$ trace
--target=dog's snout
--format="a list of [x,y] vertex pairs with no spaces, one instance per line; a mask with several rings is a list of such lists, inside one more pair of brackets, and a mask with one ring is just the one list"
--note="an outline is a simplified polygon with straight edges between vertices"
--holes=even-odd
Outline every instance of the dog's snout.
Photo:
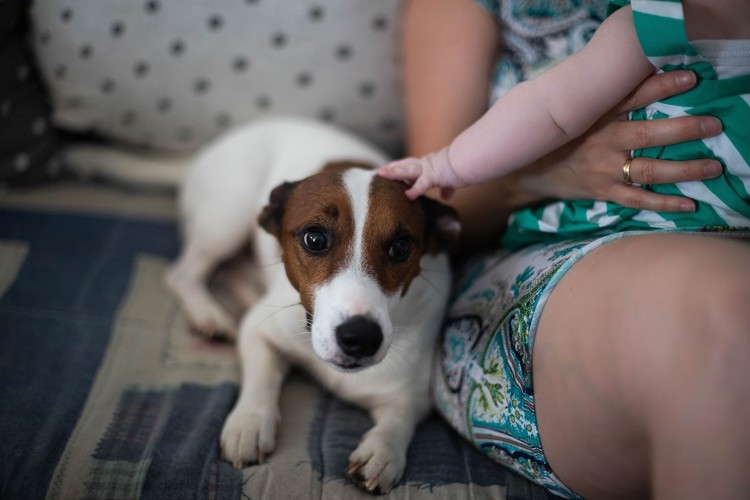
[[371,356],[375,354],[381,345],[383,340],[383,334],[380,325],[371,319],[364,316],[359,315],[352,317],[335,328],[337,342],[344,353],[355,358],[361,358]]

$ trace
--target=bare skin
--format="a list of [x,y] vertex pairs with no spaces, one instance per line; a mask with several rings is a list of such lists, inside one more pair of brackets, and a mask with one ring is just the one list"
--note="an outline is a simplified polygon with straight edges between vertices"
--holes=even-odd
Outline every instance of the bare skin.
[[[750,242],[693,235],[651,235],[629,238],[606,245],[583,258],[565,276],[552,293],[542,315],[535,342],[533,374],[540,435],[553,471],[575,492],[595,498],[743,498],[750,489],[750,445],[750,385],[750,309],[745,305],[750,292]],[[508,215],[517,209],[549,199],[605,199],[629,206],[664,211],[677,211],[692,207],[691,200],[657,195],[622,183],[622,166],[630,150],[715,135],[720,130],[712,117],[689,117],[649,122],[626,122],[626,111],[689,89],[696,81],[689,73],[673,72],[652,77],[578,141],[499,181],[459,190],[450,201],[462,218],[466,249],[496,244]],[[500,40],[497,24],[472,0],[409,0],[405,14],[403,44],[409,124],[409,154],[417,157],[445,146],[486,109],[487,82]],[[635,183],[666,183],[715,177],[720,172],[712,161],[669,162],[640,158],[632,162],[631,175]]]
[[559,282],[542,313],[533,354],[533,373],[539,430],[545,453],[553,470],[568,487],[588,498],[673,498],[743,498],[750,489],[750,479],[745,470],[750,461],[750,385],[750,311],[745,303],[750,294],[750,242],[709,236],[664,234],[632,237],[605,245],[583,258]]
[[[695,76],[689,72],[673,72],[650,78],[581,138],[523,169],[496,181],[459,190],[449,201],[461,214],[466,249],[496,243],[508,217],[513,211],[547,199],[604,199],[627,206],[663,211],[678,211],[694,207],[693,201],[684,198],[655,194],[623,183],[621,168],[631,149],[668,144],[715,135],[720,129],[720,123],[713,117],[688,117],[639,123],[627,122],[627,112],[659,99],[687,90],[695,84]],[[411,0],[406,4],[402,42],[407,115],[408,155],[420,156],[443,147],[486,111],[490,72],[500,46],[500,35],[497,24],[482,7],[472,0]],[[651,184],[711,178],[721,173],[720,166],[709,160],[676,162],[639,158],[632,161],[631,174],[634,182]]]

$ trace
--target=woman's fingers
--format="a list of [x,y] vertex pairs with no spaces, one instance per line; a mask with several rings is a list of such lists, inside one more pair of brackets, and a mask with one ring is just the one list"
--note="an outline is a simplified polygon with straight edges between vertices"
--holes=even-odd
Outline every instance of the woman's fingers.
[[723,168],[720,162],[710,159],[702,159],[683,161],[675,161],[661,160],[644,157],[633,158],[630,167],[630,177],[633,183],[640,184],[661,184],[693,181],[716,177],[721,173]]
[[612,186],[609,193],[608,199],[625,207],[643,210],[650,210],[658,212],[691,212],[695,210],[695,202],[689,199],[677,196],[664,195],[651,192],[636,186],[632,186],[621,183]]
[[[662,146],[711,137],[722,132],[721,122],[713,116],[686,116],[674,118],[630,121],[626,119],[624,113],[688,90],[696,84],[696,77],[691,71],[675,71],[652,76],[595,126],[578,140],[548,156],[537,164],[535,188],[534,194],[540,197],[568,199],[599,199],[613,202],[632,208],[665,212],[695,211],[695,202],[685,197],[663,195],[646,190],[637,185],[627,185],[622,168],[631,151]],[[702,180],[715,177],[721,173],[722,167],[718,162],[708,159],[700,159],[685,161],[670,161],[640,157],[632,159],[629,172],[630,179],[634,184],[657,185]]]
[[[630,165],[630,176],[634,184],[662,184],[701,180],[715,177],[721,173],[723,168],[717,160],[703,159],[684,161],[672,161],[641,157],[633,159]],[[691,212],[695,210],[695,202],[685,197],[658,194],[638,187],[619,182],[610,187],[608,199],[623,206],[631,208],[661,212]]]
[[652,120],[621,121],[611,123],[613,135],[616,139],[616,148],[624,150],[630,150],[669,145],[692,140],[711,137],[721,133],[722,129],[721,123],[717,118],[709,116],[685,116],[675,118]]
[[630,111],[641,108],[647,105],[686,91],[692,88],[697,82],[696,76],[693,72],[685,70],[672,71],[654,75],[645,80],[619,105],[614,110],[620,113]]

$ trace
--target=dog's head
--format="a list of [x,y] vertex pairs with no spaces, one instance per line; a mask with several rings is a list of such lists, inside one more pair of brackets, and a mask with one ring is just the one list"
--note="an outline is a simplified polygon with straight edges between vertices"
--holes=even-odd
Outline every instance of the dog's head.
[[302,304],[312,322],[310,327],[313,347],[319,357],[333,366],[345,370],[361,369],[381,361],[390,347],[394,329],[390,313],[399,300],[403,300],[412,282],[421,273],[420,262],[423,255],[445,251],[457,243],[460,227],[456,214],[452,209],[426,197],[410,202],[404,194],[405,184],[377,176],[368,166],[352,162],[330,163],[319,173],[298,182],[283,184],[274,189],[259,219],[261,226],[280,240],[287,277],[300,294]]

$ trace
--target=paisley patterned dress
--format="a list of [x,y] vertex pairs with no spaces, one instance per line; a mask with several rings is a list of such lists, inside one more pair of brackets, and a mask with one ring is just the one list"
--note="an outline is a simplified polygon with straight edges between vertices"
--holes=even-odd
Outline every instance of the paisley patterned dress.
[[[567,498],[580,498],[557,478],[546,460],[537,428],[532,375],[532,352],[537,326],[545,303],[556,284],[571,267],[587,253],[613,240],[652,231],[636,229],[602,235],[589,233],[534,238],[526,235],[515,251],[505,250],[471,260],[459,276],[449,312],[439,360],[435,367],[434,392],[438,409],[456,430],[491,458],[560,496]],[[496,67],[492,99],[497,98],[518,82],[532,77],[584,46],[605,15],[607,1],[576,0],[479,0],[498,20],[504,41],[503,53]],[[722,235],[747,237],[749,232],[720,228]],[[666,232],[685,230],[668,226],[657,230]],[[709,228],[693,229],[714,235],[718,233]]]

